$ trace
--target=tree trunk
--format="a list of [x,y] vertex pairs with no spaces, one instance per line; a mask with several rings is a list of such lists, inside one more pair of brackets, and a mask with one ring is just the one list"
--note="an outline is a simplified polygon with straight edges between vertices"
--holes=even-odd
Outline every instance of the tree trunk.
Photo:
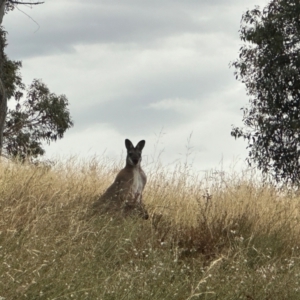
[[[3,51],[4,47],[2,39],[0,38],[0,89],[0,155],[1,155],[3,143],[3,133],[5,121],[7,110],[7,99],[4,86],[2,81],[3,71],[3,63],[4,59],[3,55],[4,55]],[[5,4],[6,0],[0,0],[0,24],[1,26],[5,10]]]

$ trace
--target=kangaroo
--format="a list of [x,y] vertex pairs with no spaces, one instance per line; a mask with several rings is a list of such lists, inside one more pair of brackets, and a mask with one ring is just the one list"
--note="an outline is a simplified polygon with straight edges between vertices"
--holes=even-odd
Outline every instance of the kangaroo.
[[145,219],[148,219],[148,215],[147,211],[144,207],[142,199],[142,193],[146,184],[147,179],[145,174],[140,165],[142,158],[141,154],[145,144],[145,140],[142,140],[134,147],[132,143],[129,139],[125,139],[125,145],[127,150],[126,165],[117,175],[113,183],[95,203],[93,208],[101,208],[105,211],[112,210],[119,211],[120,209],[123,214],[127,215],[135,211]]

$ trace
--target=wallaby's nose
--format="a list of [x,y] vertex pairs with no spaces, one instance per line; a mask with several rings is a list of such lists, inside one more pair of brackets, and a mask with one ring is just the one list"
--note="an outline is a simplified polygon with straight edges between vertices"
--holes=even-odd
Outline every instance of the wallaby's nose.
[[139,160],[138,158],[133,158],[133,160],[132,160],[135,165],[138,164]]

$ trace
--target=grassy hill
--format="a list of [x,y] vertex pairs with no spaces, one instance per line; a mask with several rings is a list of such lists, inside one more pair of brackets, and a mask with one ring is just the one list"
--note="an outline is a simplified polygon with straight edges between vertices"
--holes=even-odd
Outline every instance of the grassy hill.
[[120,165],[105,160],[85,162],[71,160],[66,163],[57,163],[52,167],[0,162],[0,299],[152,299],[223,299],[267,300],[300,299],[300,197],[277,191],[269,186],[264,186],[250,177],[210,173],[201,178],[192,174],[186,165],[178,165],[173,172],[158,165],[148,170],[148,182],[144,196],[145,204],[152,217],[148,220],[130,218],[122,219],[109,215],[90,216],[90,206],[112,181]]

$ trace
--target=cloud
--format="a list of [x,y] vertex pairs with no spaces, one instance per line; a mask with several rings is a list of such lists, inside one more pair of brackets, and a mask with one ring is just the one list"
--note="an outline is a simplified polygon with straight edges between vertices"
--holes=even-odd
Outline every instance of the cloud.
[[170,110],[182,113],[185,113],[190,114],[191,110],[195,108],[195,103],[189,100],[185,99],[176,98],[174,99],[164,99],[160,101],[151,103],[148,108],[152,108],[156,110],[163,110],[165,111]]
[[184,34],[214,33],[218,32],[224,35],[228,35],[228,27],[237,32],[237,20],[233,21],[232,15],[235,11],[240,14],[235,1],[191,1],[170,1],[166,0],[146,2],[142,1],[119,1],[115,0],[107,1],[52,1],[51,5],[48,1],[44,5],[35,6],[30,10],[23,6],[19,6],[27,15],[22,14],[21,11],[16,10],[5,16],[4,23],[9,32],[15,31],[14,35],[10,35],[10,52],[12,56],[22,59],[29,56],[33,56],[64,53],[71,53],[75,51],[75,46],[91,44],[134,44],[140,47],[150,47],[154,44],[161,43],[165,38],[180,36]]

